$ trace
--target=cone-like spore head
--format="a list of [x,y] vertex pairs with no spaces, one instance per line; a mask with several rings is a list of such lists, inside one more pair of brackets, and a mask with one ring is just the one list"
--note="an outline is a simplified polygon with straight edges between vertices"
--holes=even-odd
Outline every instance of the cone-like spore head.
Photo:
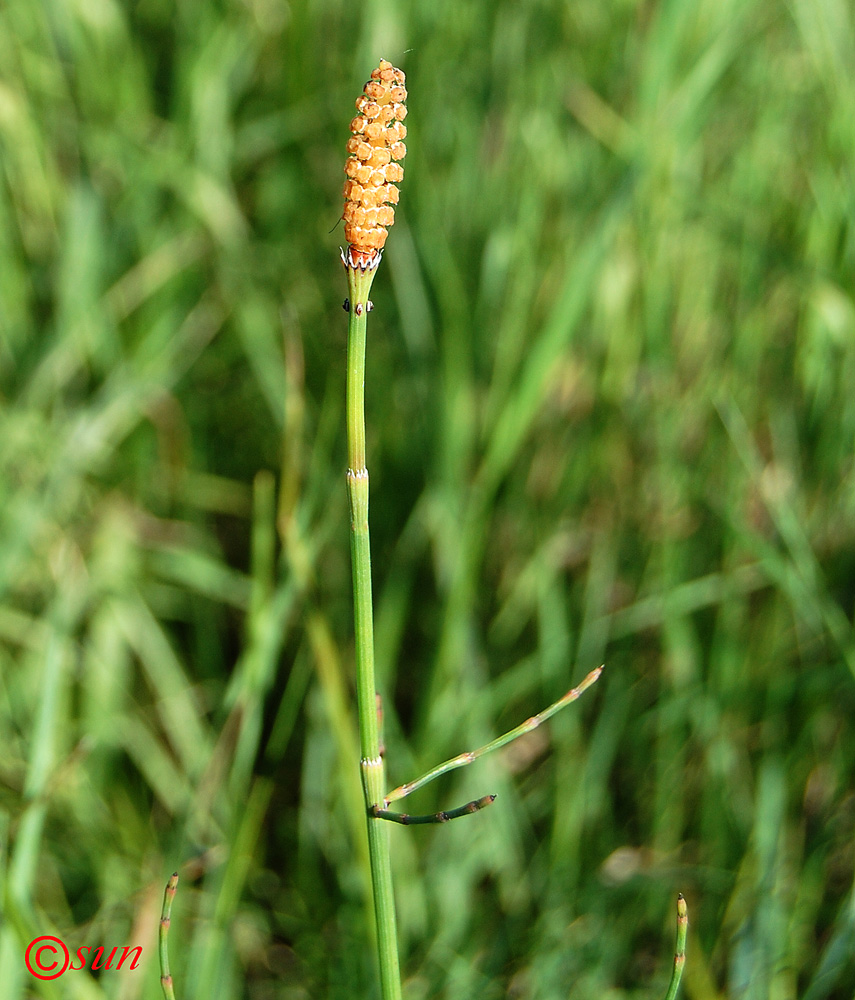
[[369,266],[379,256],[394,220],[394,207],[400,196],[396,185],[403,177],[402,161],[407,151],[403,141],[407,130],[403,123],[407,110],[404,103],[406,99],[405,74],[385,60],[381,60],[356,103],[358,114],[351,122],[352,137],[347,144],[348,158],[344,168],[348,178],[344,186],[344,206],[345,238],[349,246],[346,255],[358,266]]

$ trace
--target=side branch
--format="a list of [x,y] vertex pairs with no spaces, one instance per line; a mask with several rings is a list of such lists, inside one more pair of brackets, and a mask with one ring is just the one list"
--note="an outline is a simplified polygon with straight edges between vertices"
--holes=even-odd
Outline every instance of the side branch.
[[583,693],[597,681],[604,668],[600,666],[589,673],[579,685],[568,692],[560,699],[538,714],[510,731],[478,749],[461,754],[437,766],[415,780],[399,786],[386,795],[383,804],[385,808],[392,802],[403,798],[449,771],[465,766],[492,751],[499,749],[523,735],[532,731],[567,705],[579,698]]
[[414,815],[394,812],[375,805],[369,809],[369,815],[376,819],[381,819],[398,823],[402,825],[416,825],[439,824],[467,815],[477,812],[493,803],[496,798],[496,794],[490,794],[452,810],[426,815]]

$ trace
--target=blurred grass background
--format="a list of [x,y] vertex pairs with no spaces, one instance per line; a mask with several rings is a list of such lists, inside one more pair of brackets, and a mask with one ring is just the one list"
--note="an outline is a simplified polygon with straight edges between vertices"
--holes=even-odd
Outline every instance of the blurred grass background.
[[[486,740],[545,706],[602,661],[608,667],[597,688],[524,742],[422,791],[407,808],[424,813],[498,791],[493,809],[445,828],[392,829],[407,998],[618,998],[662,995],[670,970],[676,891],[686,893],[691,921],[685,995],[691,999],[850,997],[855,989],[855,730],[855,452],[855,16],[846,0],[387,2],[383,0],[7,0],[0,8],[0,550],[0,979],[3,997],[155,1000],[160,994],[154,942],[163,884],[181,870],[170,945],[178,1000],[288,1000],[377,996],[364,899],[366,874],[354,721],[348,527],[344,478],[344,281],[337,258],[344,146],[355,97],[381,55],[408,72],[410,131],[401,206],[372,298],[367,383],[378,654],[392,783]],[[50,932],[77,946],[144,945],[143,968],[39,983],[23,967],[25,943]]]

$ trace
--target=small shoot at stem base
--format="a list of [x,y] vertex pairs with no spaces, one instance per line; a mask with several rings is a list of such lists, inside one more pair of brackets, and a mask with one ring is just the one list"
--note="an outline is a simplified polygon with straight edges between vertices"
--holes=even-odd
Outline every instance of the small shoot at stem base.
[[675,1000],[682,976],[685,960],[687,931],[688,925],[687,905],[681,892],[677,900],[677,920],[676,943],[673,970],[671,980],[664,1000]]
[[166,1000],[175,1000],[172,977],[169,969],[168,946],[168,935],[171,919],[171,910],[179,878],[178,872],[174,872],[168,881],[165,889],[159,930],[159,952],[161,976],[161,986]]

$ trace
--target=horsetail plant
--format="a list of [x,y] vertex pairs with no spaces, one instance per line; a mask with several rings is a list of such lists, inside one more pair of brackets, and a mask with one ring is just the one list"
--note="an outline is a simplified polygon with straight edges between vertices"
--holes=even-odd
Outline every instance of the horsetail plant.
[[[387,236],[387,228],[394,220],[394,209],[385,203],[397,203],[398,191],[394,184],[404,176],[399,162],[405,154],[405,74],[384,60],[371,76],[356,104],[359,115],[353,119],[347,149],[344,219],[348,250],[341,253],[347,276],[349,296],[344,305],[349,314],[347,358],[347,441],[348,467],[346,475],[351,521],[351,545],[354,597],[357,693],[362,781],[368,809],[382,800],[384,781],[374,674],[373,612],[368,521],[369,484],[365,448],[364,385],[367,313],[372,307],[368,297]],[[383,1000],[401,1000],[401,989],[388,835],[373,816],[368,819],[369,853]]]
[[364,390],[367,315],[373,307],[368,297],[400,196],[396,184],[402,180],[406,138],[405,74],[383,59],[356,102],[358,114],[351,122],[345,167],[344,212],[346,248],[341,255],[348,282],[348,297],[343,304],[348,316],[346,413],[348,465],[346,476],[351,518],[351,546],[354,598],[356,681],[362,780],[367,815],[369,851],[382,994],[383,1000],[401,1000],[401,987],[388,833],[377,820],[386,819],[406,825],[441,823],[479,811],[496,799],[490,794],[457,808],[424,817],[389,811],[388,805],[448,771],[465,765],[525,734],[577,697],[599,678],[602,667],[590,673],[582,683],[539,715],[483,747],[447,761],[418,778],[386,794],[384,760],[381,751],[374,669],[373,614],[368,516],[369,482],[365,449]]
[[[375,688],[372,590],[368,517],[369,479],[366,463],[364,396],[367,314],[373,309],[369,295],[400,195],[395,185],[403,179],[406,97],[404,72],[382,59],[355,104],[359,113],[351,122],[351,137],[347,144],[344,217],[347,248],[341,252],[349,290],[343,306],[348,314],[346,409],[348,468],[346,474],[351,524],[351,547],[354,601],[356,680],[362,782],[367,822],[370,866],[382,999],[401,1000],[402,996],[388,832],[379,819],[406,825],[442,823],[480,811],[497,798],[490,794],[450,810],[419,816],[391,811],[388,806],[450,771],[467,765],[531,731],[579,697],[598,680],[604,667],[593,669],[582,682],[544,710],[488,744],[445,761],[416,778],[385,793],[385,763],[380,731],[381,703]],[[167,941],[178,874],[174,872],[165,889],[159,939],[161,982],[165,1000],[176,1000],[169,968]],[[665,1000],[675,1000],[684,964],[687,918],[685,899],[678,897],[677,945],[672,976]]]

